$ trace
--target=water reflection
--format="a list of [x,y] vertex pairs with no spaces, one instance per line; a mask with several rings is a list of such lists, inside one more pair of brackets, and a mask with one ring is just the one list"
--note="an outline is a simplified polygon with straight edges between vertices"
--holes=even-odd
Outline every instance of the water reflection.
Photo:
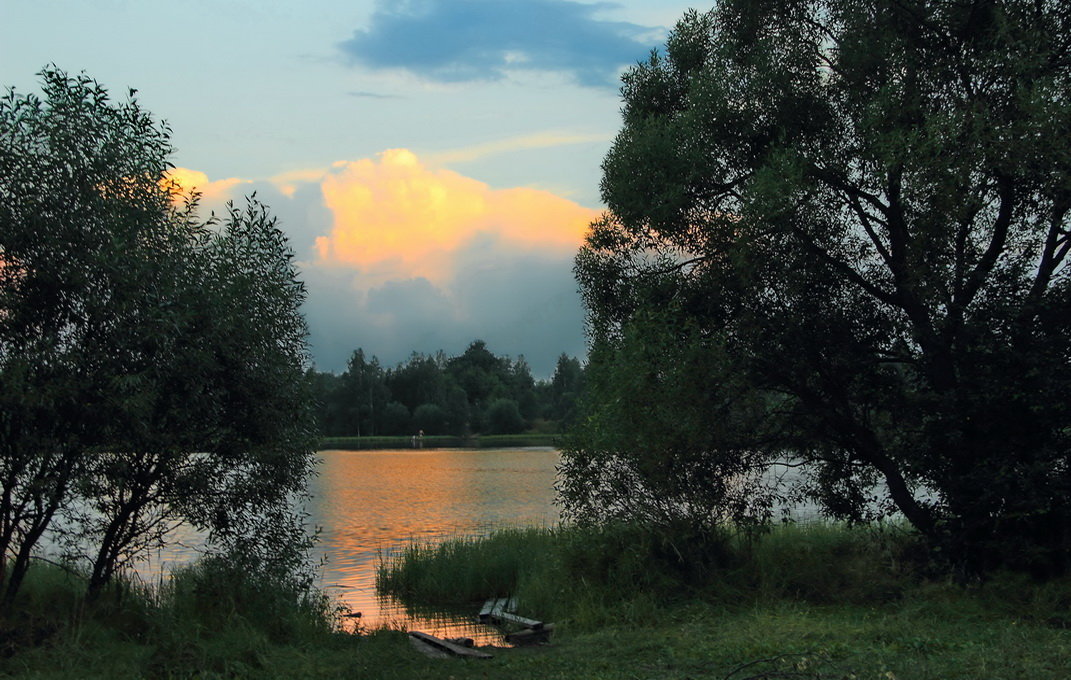
[[486,645],[502,641],[493,630],[472,621],[478,611],[434,614],[410,610],[390,599],[376,596],[375,572],[381,558],[413,542],[432,543],[456,536],[469,536],[508,526],[536,526],[556,524],[559,518],[553,503],[555,468],[560,456],[556,450],[534,449],[472,450],[321,451],[320,475],[309,484],[313,499],[311,521],[323,528],[317,550],[324,559],[322,582],[326,590],[362,617],[358,620],[365,629],[386,626],[424,631],[442,637],[471,637]]

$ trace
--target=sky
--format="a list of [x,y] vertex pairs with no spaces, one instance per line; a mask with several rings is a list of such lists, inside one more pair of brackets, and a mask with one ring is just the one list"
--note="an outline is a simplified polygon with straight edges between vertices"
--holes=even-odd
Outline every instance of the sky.
[[24,93],[38,90],[37,72],[52,63],[69,72],[86,72],[120,98],[133,87],[142,106],[171,125],[176,180],[203,193],[204,213],[257,191],[288,235],[309,293],[305,308],[315,368],[339,373],[358,346],[390,367],[416,352],[458,354],[474,339],[483,339],[496,355],[525,356],[536,377],[550,377],[558,354],[585,355],[584,314],[571,269],[588,224],[604,210],[599,193],[600,165],[620,125],[619,74],[658,47],[689,5],[671,0],[627,0],[595,3],[564,0],[408,0],[179,2],[0,0],[0,84]]

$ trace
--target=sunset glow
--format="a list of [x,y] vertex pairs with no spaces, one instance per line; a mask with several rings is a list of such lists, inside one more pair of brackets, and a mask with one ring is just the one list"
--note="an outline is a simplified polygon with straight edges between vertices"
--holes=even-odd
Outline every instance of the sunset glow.
[[182,167],[174,167],[166,175],[166,180],[174,183],[180,191],[175,200],[180,200],[194,191],[200,192],[203,201],[213,201],[220,200],[226,197],[232,188],[247,181],[235,177],[214,181],[210,180],[206,173]]
[[549,192],[530,188],[494,189],[484,183],[449,170],[426,167],[410,150],[394,149],[383,152],[378,158],[337,163],[322,185],[324,200],[334,219],[329,234],[316,239],[316,250],[322,262],[368,267],[387,263],[398,269],[434,280],[450,274],[450,255],[481,238],[520,249],[569,254],[577,249],[589,223],[598,217],[598,211],[586,208]]

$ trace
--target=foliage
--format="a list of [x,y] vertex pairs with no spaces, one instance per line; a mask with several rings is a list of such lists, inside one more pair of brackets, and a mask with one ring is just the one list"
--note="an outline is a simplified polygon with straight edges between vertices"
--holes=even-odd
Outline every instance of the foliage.
[[407,602],[445,605],[471,603],[491,597],[509,596],[516,591],[520,578],[526,567],[536,564],[545,558],[554,547],[555,534],[551,531],[534,529],[504,529],[495,532],[492,537],[474,538],[459,537],[436,545],[412,544],[398,552],[389,554],[382,558],[377,570],[376,583],[379,591],[401,597]]
[[576,416],[580,399],[585,392],[586,386],[584,367],[576,357],[568,357],[564,352],[558,358],[555,371],[549,386],[550,396],[547,417],[552,420],[559,421],[565,429],[571,426],[576,420]]
[[[1071,391],[1071,286],[1067,275],[1071,105],[1063,94],[1071,84],[1071,16],[1059,2],[725,1],[707,14],[689,12],[670,35],[664,54],[654,53],[623,77],[624,125],[605,161],[602,191],[610,212],[592,228],[576,265],[592,333],[590,416],[566,454],[566,507],[579,516],[597,515],[668,487],[713,502],[711,487],[725,487],[714,512],[730,515],[746,470],[785,455],[808,467],[805,488],[832,516],[858,520],[898,510],[959,566],[980,570],[1005,562],[1049,570],[1067,566],[1071,471],[1063,395]],[[677,423],[678,431],[654,432],[635,446],[614,434],[633,416],[638,430]],[[664,480],[664,457],[683,458],[700,473]],[[687,380],[693,371],[708,383],[705,391]]]
[[[831,568],[830,586],[846,575],[850,600],[808,605],[811,597],[755,588],[650,592],[624,589],[598,580],[592,572],[578,572],[569,580],[560,571],[563,536],[557,534],[496,536],[456,552],[450,564],[464,569],[517,562],[527,583],[520,613],[556,622],[552,646],[535,649],[493,649],[494,658],[476,663],[427,658],[414,653],[404,633],[392,632],[354,636],[329,633],[330,615],[313,602],[277,593],[261,598],[256,582],[245,582],[240,572],[199,569],[179,574],[174,586],[160,591],[134,589],[117,605],[111,598],[87,604],[78,597],[84,585],[59,570],[32,568],[22,602],[32,626],[13,628],[0,623],[0,676],[63,678],[110,677],[401,678],[439,679],[472,677],[625,679],[630,678],[692,678],[801,677],[829,679],[905,680],[1063,677],[1071,649],[1071,632],[1066,627],[1071,591],[1067,579],[1041,583],[1003,575],[975,588],[922,580],[892,565],[901,539],[838,527],[806,528],[771,534],[783,574],[792,572],[794,554],[814,554],[814,563]],[[621,539],[586,542],[579,534],[568,550],[589,550],[605,558],[608,545],[630,545],[627,529],[620,529]],[[895,597],[861,598],[874,574],[895,584]],[[864,572],[839,567],[847,544],[856,546],[849,555],[866,555]],[[746,584],[752,570],[710,572],[709,579],[738,578]],[[440,594],[461,581],[444,581]]]
[[984,584],[966,587],[945,580],[933,581],[919,535],[903,525],[889,524],[864,527],[825,523],[779,525],[761,536],[729,532],[724,528],[699,532],[682,524],[669,531],[639,523],[607,523],[599,525],[499,530],[487,536],[453,539],[436,546],[414,545],[387,557],[378,568],[377,587],[412,604],[454,605],[482,601],[490,597],[517,596],[520,612],[558,623],[572,632],[616,625],[625,616],[633,626],[651,626],[652,612],[684,602],[708,602],[723,610],[748,610],[794,604],[807,605],[810,611],[837,605],[857,605],[871,610],[900,603],[940,608],[945,601],[967,606],[973,616],[1005,616],[1060,621],[1069,614],[1069,581],[1065,578],[1039,583],[1008,572],[996,574]]
[[594,408],[587,418],[575,425],[567,438],[558,489],[564,499],[566,514],[581,521],[602,521],[641,518],[667,527],[684,522],[709,529],[727,523],[742,525],[768,521],[774,489],[761,483],[768,456],[751,442],[765,431],[762,397],[749,390],[734,389],[734,378],[723,364],[727,349],[705,338],[698,327],[681,322],[680,310],[670,307],[635,314],[620,337],[604,339],[594,345],[589,359],[587,399]]
[[[18,590],[31,553],[47,528],[64,536],[72,557],[89,561],[91,591],[100,590],[131,558],[164,542],[170,530],[183,521],[209,531],[213,544],[224,551],[238,540],[256,549],[275,539],[294,498],[303,493],[315,437],[304,376],[306,329],[299,308],[304,296],[286,240],[265,207],[251,198],[244,212],[231,206],[221,223],[196,221],[196,195],[184,201],[166,178],[169,130],[155,122],[133,99],[113,105],[106,90],[86,76],[71,77],[51,67],[42,72],[44,99],[9,91],[0,104],[0,205],[0,391],[3,395],[0,528],[0,571],[9,604]],[[302,547],[304,539],[293,533],[289,545]]]
[[[292,655],[299,648],[313,646],[327,652],[336,644],[334,614],[320,594],[262,578],[261,574],[218,560],[207,560],[185,567],[155,588],[118,581],[108,584],[104,596],[89,602],[84,601],[85,580],[79,575],[40,562],[31,567],[13,619],[0,619],[0,635],[5,649],[0,658],[0,675],[66,677],[263,677],[272,670],[266,657],[274,651]],[[14,630],[6,627],[16,619],[21,625]]]
[[[385,370],[374,356],[369,361],[361,348],[353,353],[346,371],[341,376],[310,371],[309,378],[320,403],[319,418],[322,432],[330,436],[412,435],[421,430],[430,435],[467,436],[484,432],[522,432],[545,418],[561,424],[572,417],[583,386],[583,367],[577,359],[561,355],[553,378],[549,381],[535,381],[523,356],[514,359],[493,354],[483,341],[476,340],[459,356],[449,357],[440,351],[433,355],[413,353],[408,360]],[[491,420],[492,406],[500,400],[513,401],[520,421],[510,415],[509,422]],[[408,410],[403,419],[399,405]]]
[[516,434],[524,430],[525,423],[522,417],[516,401],[509,399],[496,399],[488,407],[486,420],[487,424],[486,431],[491,434]]
[[437,435],[445,433],[447,429],[447,419],[446,412],[439,405],[426,403],[420,405],[413,414],[413,423],[417,430],[429,435]]

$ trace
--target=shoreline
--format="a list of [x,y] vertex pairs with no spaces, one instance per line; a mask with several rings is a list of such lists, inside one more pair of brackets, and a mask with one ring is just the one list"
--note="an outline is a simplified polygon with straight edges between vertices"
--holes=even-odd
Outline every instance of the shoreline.
[[317,451],[336,450],[364,450],[479,449],[544,447],[558,448],[563,435],[555,434],[534,433],[530,434],[457,436],[449,435],[430,435],[418,440],[418,446],[413,446],[413,436],[373,436],[323,437],[318,442]]

